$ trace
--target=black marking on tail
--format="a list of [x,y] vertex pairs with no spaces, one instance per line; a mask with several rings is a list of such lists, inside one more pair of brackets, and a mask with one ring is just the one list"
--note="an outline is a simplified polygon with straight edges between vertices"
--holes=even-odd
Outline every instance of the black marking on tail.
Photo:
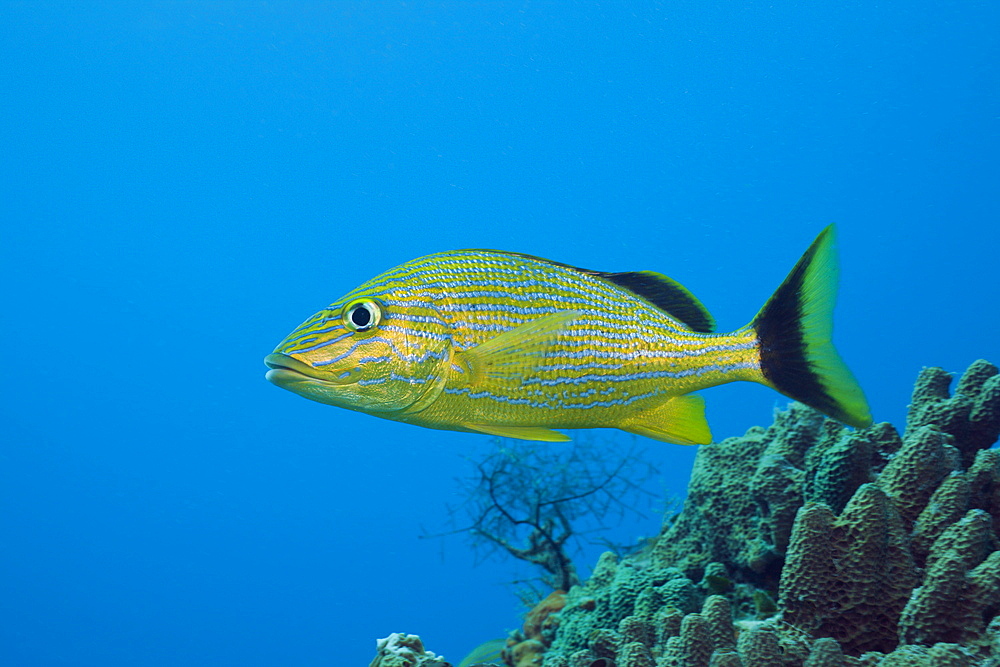
[[802,293],[805,270],[815,254],[815,242],[803,256],[754,321],[754,327],[760,340],[761,369],[766,379],[782,393],[791,396],[825,413],[833,415],[838,411],[837,403],[827,392],[818,373],[812,369],[807,358],[807,348],[802,323],[804,312],[804,301]]
[[780,392],[850,425],[864,427],[872,422],[862,390],[832,345],[832,313],[835,297],[837,274],[833,248],[833,226],[823,231],[804,254],[752,323],[760,342],[761,370],[766,380]]

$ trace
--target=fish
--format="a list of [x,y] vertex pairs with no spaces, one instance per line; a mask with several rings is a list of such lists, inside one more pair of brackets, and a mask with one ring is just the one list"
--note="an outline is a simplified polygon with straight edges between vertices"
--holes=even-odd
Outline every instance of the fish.
[[485,642],[474,649],[459,663],[458,667],[478,667],[484,665],[504,665],[501,655],[507,643],[506,638],[499,638]]
[[833,313],[838,281],[835,227],[830,224],[815,239],[771,297],[747,325],[727,333],[715,333],[715,321],[705,306],[677,281],[653,271],[611,273],[584,269],[516,252],[474,249],[441,252],[413,259],[373,277],[300,324],[265,357],[266,380],[307,399],[421,427],[554,442],[570,440],[563,430],[609,427],[673,444],[709,444],[712,439],[700,390],[735,381],[757,382],[855,428],[872,424],[869,406],[861,387],[832,344]]

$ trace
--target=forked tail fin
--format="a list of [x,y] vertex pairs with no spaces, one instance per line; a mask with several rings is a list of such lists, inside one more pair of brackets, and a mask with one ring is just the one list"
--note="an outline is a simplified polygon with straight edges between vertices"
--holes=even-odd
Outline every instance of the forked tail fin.
[[769,384],[784,395],[808,405],[851,426],[864,427],[872,423],[869,407],[861,387],[832,344],[832,317],[836,294],[838,273],[834,226],[830,225],[822,231],[751,323],[759,338],[761,371]]

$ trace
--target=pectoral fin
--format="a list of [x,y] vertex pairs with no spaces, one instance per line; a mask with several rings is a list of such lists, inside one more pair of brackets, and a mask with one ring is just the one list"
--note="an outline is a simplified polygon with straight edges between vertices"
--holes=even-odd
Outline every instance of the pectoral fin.
[[690,445],[711,443],[712,437],[704,412],[704,399],[697,395],[689,394],[671,398],[663,404],[633,417],[619,427],[623,430],[647,437],[675,444]]
[[459,361],[469,369],[472,385],[487,379],[519,380],[530,374],[543,360],[547,351],[555,344],[559,335],[571,321],[581,315],[581,311],[562,311],[537,319],[505,332],[475,347],[456,355]]
[[476,431],[491,435],[516,439],[552,442],[565,442],[571,439],[561,432],[541,427],[491,425],[481,424],[462,424],[463,427],[473,431]]

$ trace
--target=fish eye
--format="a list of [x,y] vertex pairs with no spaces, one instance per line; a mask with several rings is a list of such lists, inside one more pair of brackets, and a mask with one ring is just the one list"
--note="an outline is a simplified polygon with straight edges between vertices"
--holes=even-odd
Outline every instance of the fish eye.
[[346,327],[351,330],[357,332],[363,332],[371,329],[378,325],[381,319],[382,313],[381,309],[378,303],[369,299],[361,299],[350,303],[346,306],[343,312],[343,320]]

